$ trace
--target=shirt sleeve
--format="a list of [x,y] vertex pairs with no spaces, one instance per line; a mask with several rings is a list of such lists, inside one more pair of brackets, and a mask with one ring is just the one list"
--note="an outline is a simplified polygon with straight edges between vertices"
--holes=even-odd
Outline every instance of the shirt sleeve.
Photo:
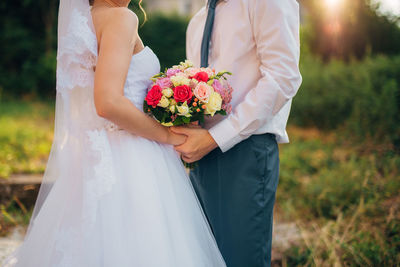
[[200,57],[200,50],[199,48],[197,52],[193,47],[193,42],[197,42],[200,37],[195,34],[194,35],[194,30],[199,30],[197,29],[198,25],[198,17],[201,11],[201,9],[190,21],[187,28],[186,33],[186,59],[192,61],[196,66],[198,62],[197,62]]
[[289,100],[293,98],[297,92],[302,80],[299,70],[300,45],[299,38],[299,27],[300,23],[299,12],[299,6],[296,0],[249,0],[249,7],[250,21],[256,46],[257,55],[260,61],[260,69],[261,77],[256,86],[247,93],[243,101],[238,104],[230,115],[209,130],[210,134],[224,153],[238,143],[246,139],[273,118]]
[[190,43],[192,36],[189,34],[192,32],[190,28],[192,27],[192,20],[191,20],[188,25],[186,32],[186,59],[191,60],[193,60],[193,49],[191,47],[191,41]]

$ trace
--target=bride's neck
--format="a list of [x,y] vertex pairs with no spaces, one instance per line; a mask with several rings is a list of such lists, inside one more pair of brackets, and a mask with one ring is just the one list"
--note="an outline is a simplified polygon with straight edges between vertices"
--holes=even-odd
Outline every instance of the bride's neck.
[[100,6],[107,5],[113,7],[128,7],[130,0],[95,0],[93,6]]

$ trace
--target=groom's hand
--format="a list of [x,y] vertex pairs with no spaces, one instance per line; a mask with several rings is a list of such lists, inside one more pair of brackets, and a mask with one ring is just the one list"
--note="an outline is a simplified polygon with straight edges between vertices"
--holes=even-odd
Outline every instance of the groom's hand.
[[197,161],[201,159],[210,152],[218,146],[215,141],[207,130],[197,127],[172,127],[171,130],[178,134],[182,134],[187,136],[186,142],[183,145],[175,146],[175,150],[181,154],[183,160],[188,163],[192,163]]

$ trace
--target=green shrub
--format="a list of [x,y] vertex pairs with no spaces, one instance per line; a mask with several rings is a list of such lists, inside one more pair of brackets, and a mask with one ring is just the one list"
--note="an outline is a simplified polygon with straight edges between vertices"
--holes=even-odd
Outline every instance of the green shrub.
[[303,84],[294,100],[291,115],[291,122],[301,126],[316,126],[321,129],[326,130],[345,128],[348,136],[356,137],[360,140],[373,139],[375,143],[383,143],[387,142],[395,144],[399,143],[400,129],[400,56],[390,58],[383,56],[367,58],[363,61],[355,61],[348,63],[337,61],[326,63],[305,54],[300,65],[303,76]]
[[139,31],[145,45],[148,45],[156,54],[159,58],[162,69],[175,65],[186,58],[185,48],[186,38],[186,30],[189,18],[180,16],[176,14],[168,15],[157,13],[159,14],[150,14],[149,19]]
[[[41,12],[47,13],[46,4],[43,0],[44,7],[40,9],[34,1],[28,0],[27,4],[29,8],[23,6],[19,1],[0,4],[0,12],[5,14],[12,9],[12,15],[5,17],[0,16],[0,32],[2,37],[0,41],[0,50],[5,51],[0,59],[0,100],[19,98],[28,95],[32,98],[54,98],[55,94],[56,68],[56,21],[52,22],[53,31],[45,34],[43,22],[35,20],[41,17]],[[176,14],[167,15],[161,14],[149,14],[149,19],[139,31],[145,45],[149,46],[159,57],[162,69],[178,63],[186,58],[185,51],[186,29],[189,19]],[[144,17],[137,7],[137,1],[133,1],[131,7],[139,16]],[[49,48],[45,41],[50,38],[53,43]]]

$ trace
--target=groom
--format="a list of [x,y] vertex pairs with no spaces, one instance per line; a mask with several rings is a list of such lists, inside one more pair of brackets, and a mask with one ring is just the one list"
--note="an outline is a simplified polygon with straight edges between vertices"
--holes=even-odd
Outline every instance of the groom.
[[207,6],[194,16],[187,29],[187,57],[197,66],[210,66],[218,71],[227,70],[234,74],[228,79],[234,89],[232,102],[233,112],[225,117],[217,115],[205,121],[204,129],[196,128],[175,127],[172,131],[187,135],[186,143],[175,148],[187,163],[199,161],[197,168],[191,172],[191,180],[212,228],[221,252],[228,267],[253,267],[270,266],[273,216],[273,211],[279,171],[279,155],[277,143],[287,143],[289,140],[285,129],[291,106],[291,102],[301,83],[301,77],[298,66],[299,58],[299,7],[296,0],[209,0]]

